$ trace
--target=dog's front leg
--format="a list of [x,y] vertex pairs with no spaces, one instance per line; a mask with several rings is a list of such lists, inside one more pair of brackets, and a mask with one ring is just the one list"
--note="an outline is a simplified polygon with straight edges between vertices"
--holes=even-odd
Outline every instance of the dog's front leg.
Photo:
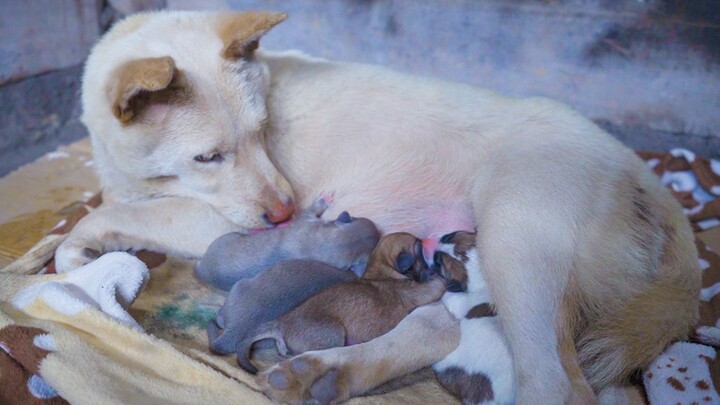
[[198,258],[204,254],[210,243],[220,236],[229,232],[236,231],[240,228],[226,219],[211,207],[196,200],[181,198],[161,198],[129,203],[114,203],[102,206],[90,213],[77,224],[66,239],[58,248],[55,255],[57,272],[64,272],[72,270],[90,262],[106,252],[133,249],[147,249],[190,258]]
[[368,342],[356,345],[319,351],[308,352],[282,362],[267,370],[258,376],[258,384],[274,400],[298,405],[307,399],[313,399],[322,403],[339,402],[364,393],[392,379],[430,365],[440,360],[457,347],[460,337],[459,321],[450,314],[442,303],[434,303],[416,309],[388,333]]

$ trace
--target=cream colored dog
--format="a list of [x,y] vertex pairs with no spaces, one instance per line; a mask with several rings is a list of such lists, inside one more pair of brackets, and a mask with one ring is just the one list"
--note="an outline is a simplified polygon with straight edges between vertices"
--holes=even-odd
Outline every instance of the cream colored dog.
[[[637,157],[609,135],[562,104],[542,98],[516,99],[468,86],[409,76],[380,67],[314,59],[296,52],[273,53],[256,50],[260,36],[287,17],[272,13],[155,12],[132,16],[118,24],[97,44],[87,62],[83,83],[83,120],[91,132],[95,163],[110,201],[82,220],[56,253],[58,270],[72,270],[106,251],[147,248],[198,258],[215,238],[227,232],[265,227],[289,219],[295,207],[306,207],[321,192],[334,193],[334,203],[325,214],[333,218],[344,210],[372,219],[383,232],[407,231],[421,237],[439,231],[477,229],[478,268],[488,283],[515,359],[519,404],[593,401],[595,392],[648,364],[673,340],[685,338],[696,319],[700,277],[691,231],[678,204]],[[294,403],[318,393],[323,401],[338,401],[361,393],[393,377],[439,361],[458,346],[459,324],[439,303],[417,309],[389,334],[361,345],[308,353],[276,366],[259,377],[270,397]]]

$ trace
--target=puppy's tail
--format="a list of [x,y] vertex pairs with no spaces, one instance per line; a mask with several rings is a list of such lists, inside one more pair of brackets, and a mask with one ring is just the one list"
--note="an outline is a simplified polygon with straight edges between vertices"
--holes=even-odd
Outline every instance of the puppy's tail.
[[288,349],[285,342],[279,327],[279,322],[275,320],[263,324],[257,327],[248,333],[248,336],[238,343],[237,348],[237,360],[240,367],[249,373],[256,374],[258,371],[256,367],[250,363],[250,353],[254,344],[259,341],[265,339],[273,339],[276,343],[278,351],[283,356],[287,355]]

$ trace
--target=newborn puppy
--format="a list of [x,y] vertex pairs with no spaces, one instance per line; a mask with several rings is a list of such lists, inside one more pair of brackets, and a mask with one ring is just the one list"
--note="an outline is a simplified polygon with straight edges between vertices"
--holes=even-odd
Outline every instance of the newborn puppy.
[[408,233],[393,233],[382,238],[370,258],[367,270],[362,279],[326,288],[308,299],[294,309],[275,320],[264,324],[251,331],[237,346],[237,357],[240,367],[254,374],[258,371],[249,361],[250,351],[256,342],[266,339],[274,339],[281,355],[297,354],[307,351],[362,343],[384,334],[394,327],[415,308],[438,300],[445,293],[444,282],[438,278],[429,279],[431,274],[422,257],[418,239]]
[[255,277],[263,271],[284,260],[297,259],[309,259],[319,261],[340,269],[350,269],[358,275],[362,274],[367,264],[368,257],[379,240],[379,233],[372,221],[364,218],[353,218],[346,212],[342,212],[335,221],[324,221],[318,218],[328,206],[324,199],[319,199],[297,219],[285,227],[270,230],[254,235],[245,235],[236,232],[223,235],[212,243],[195,268],[196,275],[203,281],[217,288],[228,291],[239,279]]
[[290,260],[281,262],[251,279],[242,279],[233,286],[214,320],[210,320],[207,327],[210,351],[217,354],[228,354],[237,351],[237,343],[245,338],[247,332],[266,322],[274,320],[317,292],[329,286],[357,280],[357,276],[352,272],[338,269],[318,261],[308,260]]
[[496,315],[492,298],[488,287],[480,273],[477,260],[476,237],[474,233],[460,231],[423,240],[425,258],[432,257],[432,268],[447,280],[448,292],[452,289],[465,292],[449,292],[443,296],[442,301],[451,313],[460,320],[461,338],[458,347],[444,359],[432,366],[441,385],[468,405],[490,401],[497,404],[511,404],[515,402],[515,376],[512,352],[503,331],[500,321]]
[[423,256],[425,260],[431,267],[433,273],[438,274],[446,280],[446,287],[448,292],[463,292],[467,290],[468,278],[468,272],[465,265],[468,259],[468,254],[475,249],[475,233],[460,231],[449,233],[431,235],[422,241]]

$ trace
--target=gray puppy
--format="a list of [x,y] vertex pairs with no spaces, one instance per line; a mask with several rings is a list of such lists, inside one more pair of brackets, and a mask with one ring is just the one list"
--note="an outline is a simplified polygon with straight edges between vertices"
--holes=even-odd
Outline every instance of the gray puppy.
[[323,263],[311,260],[290,260],[279,263],[254,278],[240,280],[232,287],[224,304],[218,312],[216,319],[210,321],[207,327],[210,351],[217,354],[227,354],[236,352],[238,343],[246,337],[247,332],[266,322],[274,320],[294,308],[303,301],[326,287],[358,279],[352,272],[338,269]]
[[269,230],[255,235],[245,235],[238,233],[230,233],[222,236],[213,242],[199,262],[195,270],[197,276],[203,281],[217,288],[227,291],[239,280],[256,276],[265,270],[284,260],[297,259],[309,259],[319,261],[340,269],[350,269],[359,276],[363,274],[370,254],[378,242],[380,235],[373,222],[364,218],[353,218],[346,212],[342,212],[335,221],[324,221],[318,218],[327,207],[325,199],[319,199],[308,209],[286,227]]

